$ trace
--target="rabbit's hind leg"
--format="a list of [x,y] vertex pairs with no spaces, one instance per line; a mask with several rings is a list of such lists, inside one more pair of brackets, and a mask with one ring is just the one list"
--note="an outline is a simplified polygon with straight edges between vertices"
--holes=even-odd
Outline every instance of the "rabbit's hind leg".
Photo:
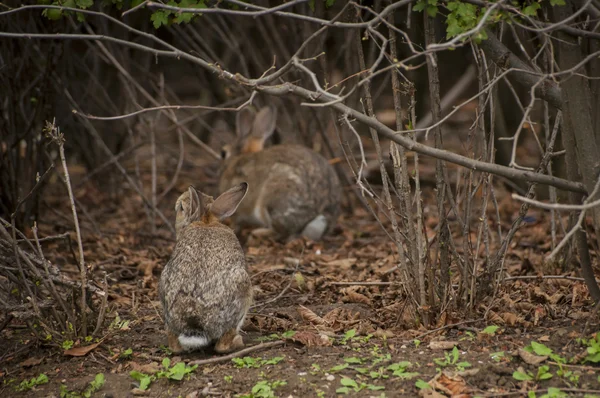
[[168,339],[168,346],[172,353],[176,354],[180,353],[184,350],[183,349],[178,339],[178,336],[174,333],[170,331],[167,333]]
[[245,347],[242,337],[238,334],[235,328],[228,331],[219,339],[215,345],[215,351],[220,354],[224,354],[239,350]]

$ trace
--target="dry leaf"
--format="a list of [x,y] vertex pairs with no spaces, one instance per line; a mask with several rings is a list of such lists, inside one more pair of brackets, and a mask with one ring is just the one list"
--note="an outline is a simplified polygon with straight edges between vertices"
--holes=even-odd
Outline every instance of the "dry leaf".
[[25,360],[19,364],[22,367],[29,367],[39,365],[42,361],[44,359],[40,358],[38,358],[32,357]]
[[290,340],[297,342],[304,345],[308,347],[325,346],[331,346],[332,344],[331,340],[329,339],[327,335],[323,334],[317,334],[312,332],[306,331],[303,331],[295,333]]
[[449,395],[454,398],[466,398],[470,397],[469,389],[465,382],[463,378],[457,375],[452,375],[445,372],[437,375],[429,383],[433,388],[441,390]]
[[430,342],[428,347],[433,350],[450,350],[454,348],[456,346],[458,346],[458,342],[452,341],[434,341]]
[[518,352],[519,355],[524,362],[531,365],[537,365],[545,361],[548,357],[549,356],[539,356],[528,352],[522,349],[519,349]]
[[371,305],[372,303],[371,299],[370,299],[366,296],[362,294],[352,290],[345,290],[344,292],[343,290],[344,296],[342,297],[342,301],[348,303],[360,303],[368,305]]
[[313,312],[313,311],[303,306],[299,306],[297,310],[302,318],[306,321],[313,324],[320,325],[324,324],[324,320]]
[[153,374],[161,370],[161,367],[158,362],[153,362],[141,365],[136,362],[131,361],[133,362],[129,362],[129,364],[132,370],[137,371],[148,374]]
[[84,356],[96,348],[100,345],[101,341],[99,342],[91,345],[74,347],[63,352],[64,355],[79,357],[80,356]]

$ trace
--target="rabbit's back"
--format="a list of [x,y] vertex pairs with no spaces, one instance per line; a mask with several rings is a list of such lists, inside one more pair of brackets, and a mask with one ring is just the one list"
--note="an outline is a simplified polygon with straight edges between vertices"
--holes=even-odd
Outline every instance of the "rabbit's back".
[[341,186],[334,169],[324,157],[308,148],[298,145],[277,145],[258,152],[238,155],[226,163],[220,181],[221,188],[232,185],[240,181],[251,181],[252,188],[248,193],[246,199],[240,206],[235,216],[235,222],[243,225],[272,226],[281,233],[292,235],[300,232],[304,226],[320,214],[325,217],[330,227],[337,219],[341,197]]
[[232,230],[218,223],[206,225],[197,222],[189,225],[182,232],[177,242],[171,258],[165,267],[160,282],[159,291],[165,314],[165,321],[176,334],[193,334],[200,331],[207,334],[208,338],[217,339],[227,330],[235,327],[243,318],[251,300],[251,282],[247,270],[243,251],[235,235]]

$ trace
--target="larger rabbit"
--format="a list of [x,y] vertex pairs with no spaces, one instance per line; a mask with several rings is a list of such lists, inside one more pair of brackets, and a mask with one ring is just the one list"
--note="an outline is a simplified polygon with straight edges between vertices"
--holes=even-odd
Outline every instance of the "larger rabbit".
[[298,145],[277,145],[264,149],[264,143],[274,133],[276,121],[276,110],[272,107],[264,107],[256,114],[246,109],[238,113],[236,124],[237,137],[233,144],[224,146],[222,155],[224,159],[219,185],[220,189],[233,185],[242,181],[248,181],[252,187],[246,199],[240,206],[233,219],[237,227],[249,226],[271,231],[276,237],[281,239],[301,235],[312,240],[318,240],[333,227],[339,214],[340,201],[342,195],[340,183],[335,171],[325,158],[306,147]]
[[178,198],[176,205],[176,225],[177,241],[171,257],[164,269],[160,278],[159,291],[168,337],[169,348],[175,353],[202,348],[215,343],[215,352],[224,353],[233,351],[245,346],[239,332],[252,300],[252,285],[247,269],[243,250],[234,232],[219,221],[225,218],[231,216],[244,198],[248,189],[248,183],[242,182],[222,194],[215,200],[191,187]]

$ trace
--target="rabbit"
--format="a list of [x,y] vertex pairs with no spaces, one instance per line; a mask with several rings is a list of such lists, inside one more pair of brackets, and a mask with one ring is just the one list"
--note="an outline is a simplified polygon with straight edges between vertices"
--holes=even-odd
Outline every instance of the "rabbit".
[[265,141],[274,133],[276,121],[276,111],[274,107],[263,107],[256,115],[246,108],[238,113],[236,123],[237,139],[230,145],[224,146],[221,154],[223,158],[219,184],[220,189],[244,181],[250,181],[252,189],[232,219],[238,231],[245,226],[253,227],[283,240],[300,235],[314,241],[320,240],[324,234],[331,230],[337,220],[342,193],[340,182],[334,169],[324,157],[308,148],[300,145],[284,144],[264,148]]
[[242,182],[223,193],[216,199],[202,193],[191,187],[179,197],[176,203],[176,244],[172,254],[161,275],[159,286],[159,295],[163,310],[169,347],[173,353],[185,352],[203,348],[213,344],[216,353],[228,353],[245,347],[239,332],[252,301],[253,288],[247,269],[244,252],[234,232],[220,221],[234,213],[246,195],[249,186],[246,182]]

